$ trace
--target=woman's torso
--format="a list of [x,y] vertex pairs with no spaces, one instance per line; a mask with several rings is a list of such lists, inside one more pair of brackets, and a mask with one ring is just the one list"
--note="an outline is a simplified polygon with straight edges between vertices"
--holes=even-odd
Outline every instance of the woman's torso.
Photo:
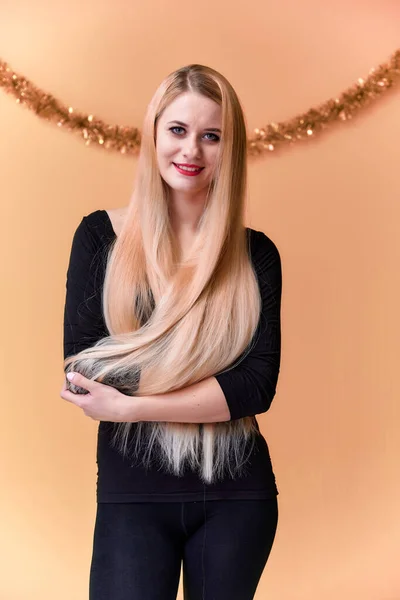
[[[223,480],[210,484],[204,484],[197,473],[187,468],[181,477],[164,472],[157,463],[146,469],[138,460],[134,461],[122,456],[111,444],[112,435],[115,423],[99,422],[97,448],[97,502],[184,501],[198,501],[206,499],[247,499],[270,498],[278,494],[267,442],[259,430],[258,424],[255,417],[258,433],[248,447],[249,458],[240,477],[233,480],[228,474]],[[92,287],[88,287],[88,301],[85,305],[87,312],[85,321],[90,331],[89,319],[93,319],[94,326],[87,338],[86,346],[90,346],[99,338],[108,334],[100,309],[101,304],[100,299],[105,270],[106,251],[109,245],[121,231],[126,210],[127,209],[97,210],[86,217],[86,223],[90,231],[92,250],[98,261],[93,271],[96,275]],[[78,344],[67,353],[83,350],[83,346]],[[130,435],[134,436],[135,428],[137,424],[133,423]]]

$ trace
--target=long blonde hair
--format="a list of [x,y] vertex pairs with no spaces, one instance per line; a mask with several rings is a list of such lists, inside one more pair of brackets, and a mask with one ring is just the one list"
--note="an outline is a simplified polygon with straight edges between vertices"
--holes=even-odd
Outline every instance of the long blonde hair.
[[[177,390],[234,367],[238,357],[247,355],[260,318],[261,300],[256,274],[250,258],[249,242],[244,221],[244,211],[247,180],[247,137],[244,116],[237,94],[224,76],[207,66],[192,64],[172,72],[159,86],[149,104],[144,120],[136,181],[122,230],[108,250],[102,300],[103,317],[110,335],[101,339],[93,346],[65,359],[64,371],[76,371],[91,379],[113,386],[126,395],[143,396]],[[177,246],[170,223],[168,205],[168,187],[161,177],[157,164],[155,135],[157,121],[167,106],[179,95],[188,91],[204,95],[222,107],[222,127],[217,164],[190,255],[183,261],[178,261]],[[148,465],[151,457],[157,455],[166,471],[181,475],[185,464],[198,471],[203,481],[210,483],[223,476],[227,467],[232,477],[240,473],[246,461],[243,457],[248,442],[258,430],[253,416],[225,422],[207,423],[137,422],[131,436],[132,423],[116,423],[112,443],[122,454],[139,456],[141,437],[145,436],[147,444],[143,464]],[[68,384],[72,392],[85,393],[84,389]]]

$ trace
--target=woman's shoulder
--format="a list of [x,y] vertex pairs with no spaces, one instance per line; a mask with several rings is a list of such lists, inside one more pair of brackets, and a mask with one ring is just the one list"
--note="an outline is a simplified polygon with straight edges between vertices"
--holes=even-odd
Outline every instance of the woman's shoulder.
[[279,251],[276,244],[272,238],[263,231],[257,230],[250,228],[246,228],[249,236],[251,253],[253,259],[265,258],[266,255],[270,255],[272,257],[280,259]]
[[127,209],[127,207],[122,208],[110,209],[98,209],[84,216],[82,221],[96,240],[101,241],[113,239],[117,236],[122,228]]
[[71,252],[81,260],[93,260],[106,254],[111,244],[115,238],[112,222],[106,210],[100,209],[89,213],[83,216],[75,228],[73,235]]
[[[122,228],[128,207],[121,207],[123,208],[99,209],[85,215],[79,225],[78,229],[83,229],[83,233],[87,232],[95,245],[102,245],[115,239],[119,234]],[[252,260],[258,263],[260,259],[264,262],[267,256],[280,260],[279,251],[276,244],[272,238],[263,231],[247,227],[246,228]]]

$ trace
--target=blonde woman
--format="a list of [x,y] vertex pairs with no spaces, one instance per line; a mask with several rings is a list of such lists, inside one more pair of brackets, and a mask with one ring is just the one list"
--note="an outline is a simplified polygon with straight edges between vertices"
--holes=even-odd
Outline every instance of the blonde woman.
[[144,121],[136,181],[129,205],[121,209],[95,211],[83,217],[74,234],[67,276],[64,327],[64,367],[67,377],[60,396],[81,408],[86,416],[99,421],[97,455],[97,509],[90,574],[90,600],[176,600],[182,564],[185,600],[249,600],[253,598],[273,544],[278,520],[277,489],[267,444],[259,429],[256,415],[267,411],[275,394],[280,366],[281,335],[280,320],[282,278],[280,255],[273,241],[264,232],[244,227],[247,167],[246,127],[242,109],[235,91],[223,75],[208,67],[192,63],[170,74],[159,86],[149,104]]

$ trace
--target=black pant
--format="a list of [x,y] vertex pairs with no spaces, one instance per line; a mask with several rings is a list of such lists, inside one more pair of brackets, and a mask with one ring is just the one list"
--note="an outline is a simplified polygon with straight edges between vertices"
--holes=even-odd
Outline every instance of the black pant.
[[97,508],[90,578],[89,600],[176,600],[182,561],[183,565],[184,600],[252,600],[272,547],[277,527],[278,515],[277,497],[271,499],[245,500],[220,500],[167,502],[98,503]]

